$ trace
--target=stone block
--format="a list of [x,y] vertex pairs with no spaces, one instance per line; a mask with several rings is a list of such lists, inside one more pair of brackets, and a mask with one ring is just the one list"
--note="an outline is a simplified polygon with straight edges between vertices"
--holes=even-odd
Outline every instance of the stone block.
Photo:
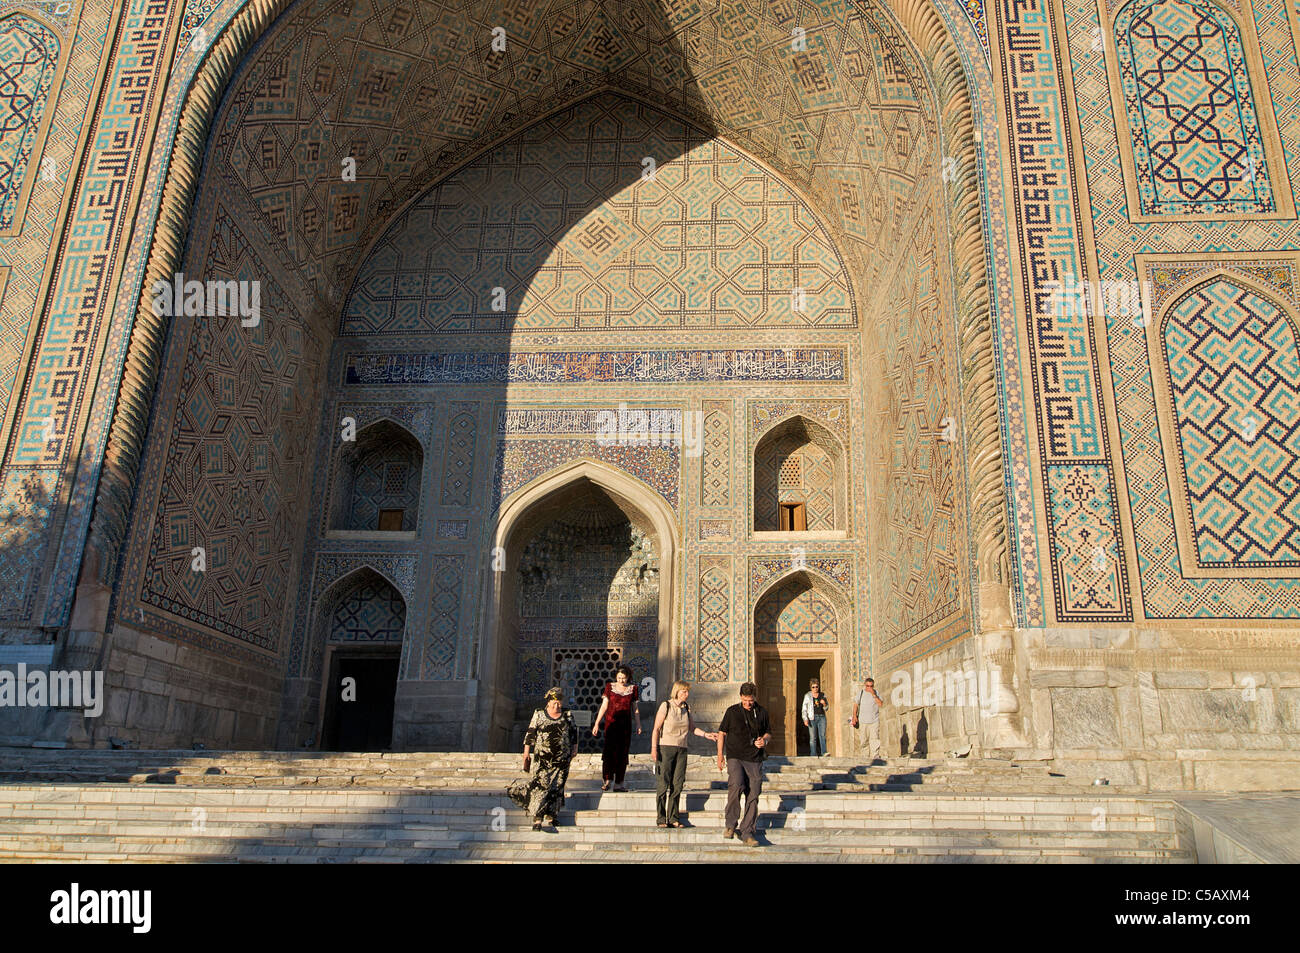
[[1277,722],[1282,731],[1300,733],[1300,688],[1279,688],[1274,691]]
[[1204,672],[1188,671],[1156,671],[1154,675],[1154,682],[1157,689],[1175,689],[1208,688],[1208,677]]
[[[1160,696],[1165,724],[1175,727],[1180,731],[1249,732],[1256,727],[1256,713],[1254,703],[1245,699],[1242,692],[1234,689],[1220,690],[1206,690],[1198,691],[1163,691]],[[1156,674],[1158,685],[1160,672]]]
[[1051,707],[1054,736],[1054,747],[1058,750],[1081,748],[1114,748],[1120,745],[1117,704],[1113,693],[1109,689],[1060,687],[1051,689]]

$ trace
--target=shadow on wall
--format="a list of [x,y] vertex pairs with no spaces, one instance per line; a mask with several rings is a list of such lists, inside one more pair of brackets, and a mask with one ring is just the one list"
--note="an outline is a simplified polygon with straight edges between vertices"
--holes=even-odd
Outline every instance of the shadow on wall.
[[[167,604],[193,636],[186,678],[201,696],[221,697],[239,687],[220,645],[270,639],[284,704],[265,714],[281,747],[297,747],[321,735],[325,649],[319,638],[327,585],[349,569],[316,586],[317,557],[341,560],[339,545],[326,544],[339,405],[369,386],[399,408],[437,399],[448,410],[445,446],[426,445],[415,543],[398,547],[414,557],[400,679],[428,682],[481,678],[475,660],[457,656],[458,631],[434,632],[440,618],[461,626],[471,614],[486,548],[433,565],[437,507],[492,513],[498,500],[482,500],[482,481],[468,469],[485,460],[503,474],[508,438],[489,417],[511,383],[532,373],[511,342],[517,332],[548,329],[543,315],[519,313],[535,288],[556,277],[554,250],[565,241],[595,275],[622,252],[619,230],[597,211],[646,180],[648,156],[659,169],[717,135],[711,123],[694,116],[692,125],[642,103],[609,93],[611,68],[539,60],[545,73],[528,97],[505,94],[482,117],[449,101],[396,110],[397,122],[374,120],[373,88],[345,83],[351,67],[314,70],[315,81],[335,83],[328,96],[268,106],[288,84],[268,80],[267,57],[282,56],[286,65],[316,41],[288,41],[280,47],[263,42],[238,70],[212,128],[182,272],[200,279],[222,280],[233,267],[289,288],[316,291],[265,317],[264,326],[293,322],[298,333],[325,317],[334,358],[328,373],[317,373],[317,354],[286,360],[284,341],[256,343],[235,334],[210,342],[184,320],[170,325],[147,448],[173,474],[193,466],[194,482],[182,499],[150,487],[134,498],[130,530],[144,554],[137,565],[124,547],[119,564],[125,594],[115,606],[123,628],[135,625],[137,609]],[[357,157],[357,182],[330,182],[328,201],[300,192],[283,213],[267,216],[250,181],[272,188],[287,160],[270,145],[275,137],[319,152],[319,169],[336,168],[359,144],[390,143]],[[660,21],[640,24],[664,70],[658,98],[666,111],[703,102],[668,13],[650,4]],[[222,389],[209,381],[216,366],[265,370],[266,390],[302,397],[303,414],[266,411],[235,382]],[[231,555],[227,565],[213,564],[201,585],[169,571],[183,553],[174,540],[187,536]],[[259,155],[221,147],[217,133],[239,109],[269,122]],[[249,445],[241,447],[185,409],[203,398],[221,421],[247,412],[258,420]],[[192,502],[195,498],[246,499],[252,480],[259,481],[251,512],[241,526],[219,525]],[[419,152],[410,142],[427,138],[421,182],[386,171],[393,150]],[[230,740],[189,733],[184,698],[167,717],[179,744]],[[582,383],[607,370],[560,358],[550,368]],[[445,114],[464,130],[434,137],[418,118]],[[460,747],[464,736],[458,728],[413,741],[428,747]],[[380,67],[407,58],[371,35],[366,38]],[[175,447],[222,458],[220,466],[197,467]],[[386,350],[403,356],[346,364],[349,353]],[[240,156],[269,163],[261,170],[226,168]],[[381,239],[363,264],[361,237],[378,233]],[[332,280],[351,290],[327,306]],[[248,592],[247,578],[261,578],[261,602]],[[423,191],[392,215],[391,201]],[[459,599],[459,617],[444,610],[451,593]],[[271,31],[299,28],[288,14]],[[500,66],[523,69],[511,49]],[[649,131],[641,137],[627,135],[637,121]],[[306,445],[305,459],[280,450]],[[372,539],[392,542],[377,525]]]

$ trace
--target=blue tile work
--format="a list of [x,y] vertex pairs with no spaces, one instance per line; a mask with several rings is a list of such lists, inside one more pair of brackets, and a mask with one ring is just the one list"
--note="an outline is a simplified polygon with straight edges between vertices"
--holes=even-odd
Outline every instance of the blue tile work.
[[[1097,277],[1104,281],[1142,283],[1146,326],[1127,317],[1105,316],[1109,361],[1127,488],[1113,503],[1129,507],[1142,614],[1153,621],[1290,619],[1300,616],[1300,571],[1256,557],[1244,565],[1200,563],[1197,536],[1216,549],[1209,523],[1194,527],[1191,489],[1217,483],[1222,493],[1235,472],[1248,478],[1261,447],[1250,446],[1241,459],[1214,458],[1213,443],[1179,448],[1178,402],[1170,392],[1162,330],[1179,321],[1171,314],[1195,289],[1219,278],[1252,294],[1229,295],[1219,318],[1233,321],[1235,351],[1199,348],[1200,373],[1211,378],[1234,373],[1234,365],[1249,354],[1247,328],[1269,325],[1280,335],[1279,308],[1294,325],[1300,310],[1295,294],[1296,254],[1282,250],[1300,248],[1300,225],[1282,209],[1291,203],[1286,165],[1295,166],[1300,116],[1300,75],[1292,26],[1294,14],[1282,0],[1242,0],[1206,11],[1214,24],[1202,36],[1223,36],[1220,18],[1231,18],[1239,30],[1255,115],[1239,117],[1249,139],[1252,122],[1262,130],[1275,116],[1282,154],[1275,157],[1269,145],[1267,170],[1276,212],[1246,218],[1227,206],[1181,219],[1137,221],[1115,137],[1127,122],[1111,91],[1119,85],[1119,67],[1110,24],[1123,5],[1117,1],[1104,10],[1088,0],[1066,0],[1065,8],[1076,111],[1087,172],[1087,199],[1095,239]],[[1234,506],[1253,529],[1223,549],[1223,555],[1247,552],[1252,535],[1265,547],[1290,537],[1285,499],[1245,494],[1224,498],[1221,514],[1231,522]],[[1249,375],[1239,366],[1241,394],[1300,386],[1300,375],[1281,373],[1258,350]],[[1282,401],[1257,404],[1261,435],[1273,424],[1290,427]],[[1203,18],[1188,12],[1184,2],[1169,5],[1190,24]],[[1224,98],[1244,85],[1219,76]],[[1228,197],[1244,195],[1244,185],[1227,180]]]
[[[655,328],[670,331],[715,327],[855,327],[848,280],[831,239],[805,202],[750,158],[656,110],[611,94],[593,98],[531,127],[427,192],[390,227],[359,273],[341,321],[342,335],[593,330],[601,328]],[[520,156],[546,156],[548,161],[520,163]],[[630,186],[619,169],[636,170]]]
[[380,386],[425,384],[482,383],[657,383],[730,381],[776,382],[781,381],[842,381],[845,375],[844,348],[792,348],[706,350],[690,349],[672,350],[654,349],[583,351],[439,352],[431,353],[385,352],[350,355],[345,362],[344,384]]
[[1140,215],[1200,215],[1213,219],[1224,214],[1271,214],[1277,211],[1241,34],[1233,18],[1210,0],[1133,0],[1120,11],[1114,22],[1115,46],[1135,165]]
[[1196,285],[1166,312],[1162,334],[1164,346],[1158,373],[1164,374],[1172,392],[1172,429],[1180,466],[1169,478],[1181,481],[1179,500],[1187,508],[1177,514],[1194,546],[1195,566],[1183,566],[1185,572],[1201,569],[1236,570],[1287,569],[1300,576],[1300,360],[1294,318],[1264,296],[1222,277]]
[[402,642],[406,623],[406,605],[400,594],[388,583],[375,573],[361,577],[337,598],[331,612],[326,641],[337,643],[365,643]]
[[49,101],[60,53],[60,44],[56,34],[37,20],[19,13],[5,15],[0,10],[0,235],[13,228],[18,212],[19,198],[29,174],[36,175],[33,159],[40,126]]

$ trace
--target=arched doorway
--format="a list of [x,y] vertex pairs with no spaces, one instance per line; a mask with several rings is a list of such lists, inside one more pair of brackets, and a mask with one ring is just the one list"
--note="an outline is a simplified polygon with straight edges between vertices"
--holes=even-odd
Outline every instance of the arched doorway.
[[326,750],[351,751],[383,750],[391,747],[396,688],[406,627],[407,605],[401,594],[382,574],[364,567],[343,578],[326,593],[317,612],[316,631],[325,644],[321,709],[323,713],[320,747]]
[[827,725],[828,746],[832,754],[848,753],[839,729],[852,705],[843,698],[845,687],[840,685],[842,641],[852,620],[844,596],[814,571],[796,570],[774,582],[756,601],[752,623],[758,701],[770,714],[773,735],[772,754],[790,756],[810,754],[808,731],[802,723],[801,704],[811,678],[817,678],[831,701]]
[[[567,704],[588,727],[600,700],[600,693],[618,665],[629,665],[642,689],[642,704],[648,706],[673,671],[671,621],[675,579],[676,532],[670,508],[653,490],[611,466],[583,459],[560,469],[513,496],[501,509],[487,580],[483,669],[489,707],[481,721],[491,728],[481,742],[494,749],[516,749],[527,720],[549,686],[564,687]],[[592,739],[584,730],[580,744],[589,749]],[[648,734],[642,736],[641,747],[648,749]]]

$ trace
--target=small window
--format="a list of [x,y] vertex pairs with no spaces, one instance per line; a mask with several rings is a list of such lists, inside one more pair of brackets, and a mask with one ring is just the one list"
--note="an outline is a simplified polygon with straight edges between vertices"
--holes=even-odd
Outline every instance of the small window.
[[404,509],[381,509],[379,513],[379,524],[378,529],[381,531],[399,531],[403,529]]
[[781,521],[780,527],[782,532],[794,532],[807,531],[805,504],[800,502],[795,503],[780,503]]

